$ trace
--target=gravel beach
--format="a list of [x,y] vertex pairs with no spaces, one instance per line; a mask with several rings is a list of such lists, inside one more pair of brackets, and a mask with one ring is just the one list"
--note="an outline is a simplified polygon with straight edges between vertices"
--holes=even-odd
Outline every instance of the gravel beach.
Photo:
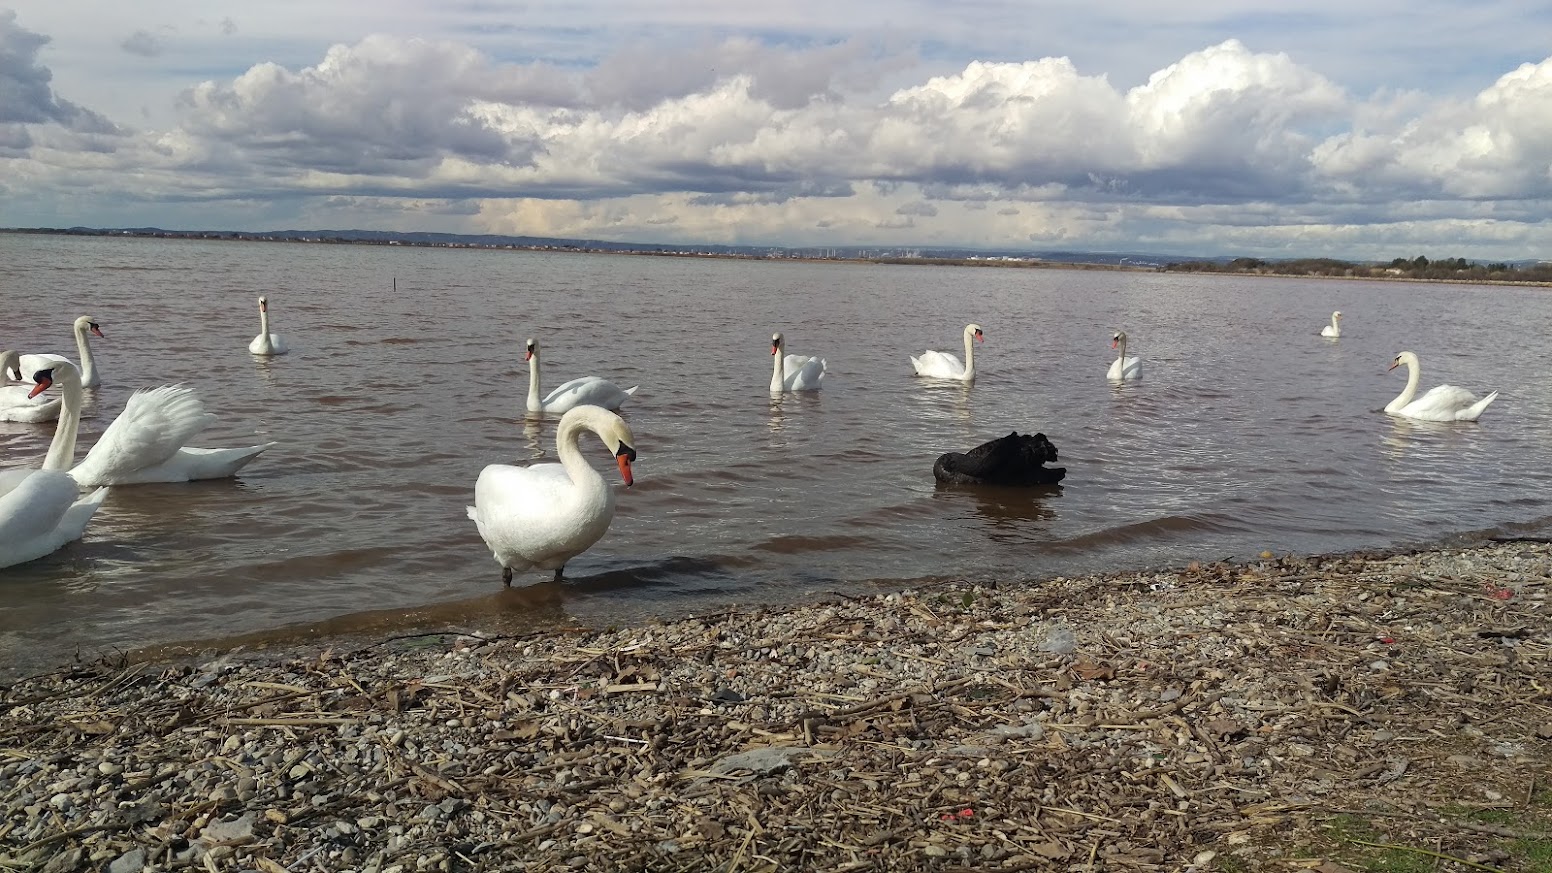
[[1419,552],[1290,557],[989,587],[949,583],[898,593],[773,609],[751,608],[628,629],[569,629],[516,639],[474,629],[285,651],[231,652],[192,663],[83,664],[0,688],[0,869],[213,871],[708,870],[1552,870],[1552,545],[1534,540]]

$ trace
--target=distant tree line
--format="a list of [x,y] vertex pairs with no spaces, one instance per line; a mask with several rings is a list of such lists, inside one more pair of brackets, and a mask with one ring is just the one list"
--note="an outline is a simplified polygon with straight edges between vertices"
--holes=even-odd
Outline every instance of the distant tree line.
[[1552,283],[1552,261],[1518,266],[1504,262],[1475,263],[1461,257],[1432,260],[1420,255],[1412,259],[1396,258],[1387,264],[1345,261],[1327,258],[1308,258],[1270,261],[1247,257],[1236,258],[1230,261],[1192,261],[1169,263],[1162,269],[1166,271],[1311,276],[1420,279],[1428,280],[1493,281],[1536,283]]

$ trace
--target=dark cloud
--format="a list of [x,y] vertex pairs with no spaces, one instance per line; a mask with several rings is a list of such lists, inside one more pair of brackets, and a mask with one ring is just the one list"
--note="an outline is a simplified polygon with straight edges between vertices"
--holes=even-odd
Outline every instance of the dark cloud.
[[87,133],[116,133],[116,127],[104,117],[57,96],[51,88],[52,72],[37,62],[37,56],[41,48],[49,42],[49,38],[20,27],[14,10],[0,10],[0,125],[57,123],[70,130]]
[[137,30],[120,43],[120,47],[125,51],[131,54],[147,58],[155,58],[164,53],[164,47],[160,38],[144,30]]
[[931,217],[938,215],[938,211],[937,207],[930,203],[925,201],[917,201],[899,206],[895,211],[897,215]]

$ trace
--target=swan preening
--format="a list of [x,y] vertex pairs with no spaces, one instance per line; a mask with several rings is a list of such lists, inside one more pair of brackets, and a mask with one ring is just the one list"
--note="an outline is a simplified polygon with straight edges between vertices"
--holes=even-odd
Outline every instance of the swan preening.
[[950,353],[926,350],[919,356],[910,357],[911,364],[916,375],[935,378],[971,381],[975,378],[974,345],[976,341],[984,341],[984,334],[980,325],[972,323],[966,325],[963,333],[965,356],[964,363]]
[[541,361],[540,348],[536,339],[530,337],[526,342],[525,360],[529,363],[530,371],[529,387],[526,404],[527,411],[561,414],[581,405],[599,406],[607,410],[617,410],[640,386],[622,389],[612,382],[597,376],[580,377],[563,383],[541,399],[540,391],[541,375]]
[[557,426],[556,445],[560,462],[521,467],[499,464],[486,465],[477,478],[474,503],[466,511],[502,569],[503,584],[510,586],[514,571],[555,570],[554,581],[560,581],[566,562],[591,547],[605,534],[614,516],[615,496],[611,487],[582,455],[579,444],[584,431],[595,433],[614,456],[626,486],[633,484],[631,465],[636,457],[631,430],[618,415],[596,406],[582,404],[565,413]]
[[134,392],[123,410],[101,435],[80,464],[71,469],[81,412],[82,388],[77,371],[67,362],[56,362],[54,366],[34,373],[37,384],[33,391],[39,392],[58,382],[62,392],[62,410],[45,469],[65,470],[82,487],[199,480],[231,476],[274,443],[231,449],[188,448],[183,444],[215,420],[215,415],[206,412],[193,389],[178,385]]
[[1496,390],[1481,399],[1467,390],[1456,386],[1442,385],[1434,387],[1420,398],[1414,399],[1420,379],[1420,363],[1416,354],[1410,351],[1403,351],[1396,356],[1389,370],[1405,365],[1408,369],[1408,378],[1404,390],[1384,408],[1384,412],[1420,420],[1443,422],[1448,421],[1476,421],[1480,415],[1499,395]]
[[[0,387],[0,421],[32,423],[51,421],[58,418],[62,402],[59,397],[45,397],[32,390],[33,384],[20,384],[11,386]],[[11,350],[0,352],[0,383],[9,378],[18,382],[24,382],[20,364],[21,354]]]
[[261,295],[258,299],[260,319],[260,332],[250,343],[248,349],[251,354],[265,356],[282,355],[288,353],[288,348],[282,337],[270,331],[267,297]]
[[773,373],[769,391],[776,393],[821,389],[827,366],[825,359],[815,356],[784,354],[785,347],[783,335],[779,332],[772,334],[771,353],[773,357]]
[[1141,375],[1141,365],[1140,358],[1134,356],[1129,358],[1126,354],[1127,344],[1127,336],[1124,332],[1118,331],[1113,335],[1112,344],[1112,349],[1118,349],[1118,357],[1112,364],[1107,373],[1107,379],[1122,381],[1139,379]]
[[1058,484],[1065,476],[1066,468],[1045,468],[1044,463],[1058,460],[1058,451],[1043,433],[1021,435],[1015,431],[1006,436],[985,443],[964,453],[944,453],[935,462],[933,472],[937,481],[944,484],[1026,486]]
[[[99,488],[82,498],[75,480],[65,472],[72,460],[67,450],[73,452],[78,410],[73,408],[61,415],[51,447],[40,469],[23,469],[0,472],[0,569],[40,558],[81,537],[89,521],[106,496],[108,488]],[[80,378],[72,363],[56,363],[55,372],[69,371],[78,398]],[[46,389],[47,385],[42,383],[29,390],[35,395]]]
[[1337,338],[1341,337],[1340,323],[1342,316],[1341,311],[1334,311],[1331,316],[1331,322],[1322,328],[1320,335],[1324,337]]

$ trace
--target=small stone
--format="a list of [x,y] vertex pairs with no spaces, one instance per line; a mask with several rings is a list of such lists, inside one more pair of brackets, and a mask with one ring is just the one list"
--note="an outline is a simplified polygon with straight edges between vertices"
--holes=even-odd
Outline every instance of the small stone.
[[104,761],[99,763],[97,769],[102,775],[113,776],[123,773],[124,767],[117,763],[109,761]]
[[943,846],[935,845],[930,845],[925,848],[925,853],[928,857],[939,858],[947,856],[948,852]]
[[142,847],[137,847],[121,855],[108,866],[108,873],[139,873],[144,869],[147,858],[147,851]]

